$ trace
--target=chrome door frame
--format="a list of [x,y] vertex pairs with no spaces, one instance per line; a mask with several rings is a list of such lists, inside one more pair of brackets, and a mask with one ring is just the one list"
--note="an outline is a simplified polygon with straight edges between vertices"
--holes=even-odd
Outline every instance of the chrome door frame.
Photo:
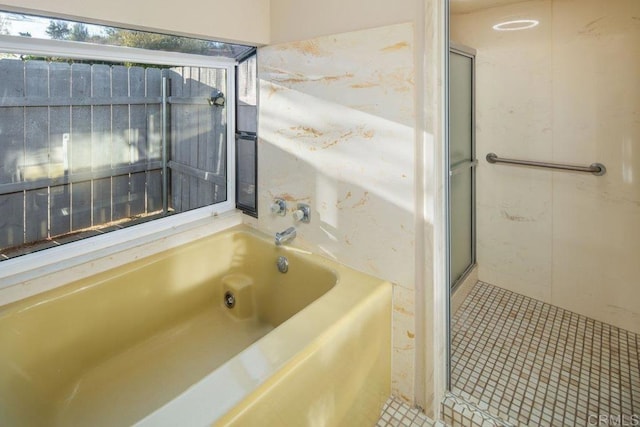
[[[444,180],[446,213],[445,217],[446,239],[446,284],[447,289],[446,308],[445,306],[447,320],[446,329],[446,362],[447,366],[446,382],[447,390],[452,391],[451,372],[451,324],[452,320],[451,305],[452,292],[458,284],[462,282],[476,265],[476,176],[475,169],[477,164],[476,153],[476,134],[475,130],[476,108],[476,50],[450,41],[450,20],[449,1],[445,0],[445,8],[446,18],[445,23],[446,39],[448,51],[445,57],[445,74],[444,78],[445,90],[444,110],[445,120],[444,138],[445,162],[444,169],[445,175]],[[471,203],[472,209],[472,260],[471,264],[456,283],[451,287],[451,227],[450,214],[451,210],[450,201],[450,184],[451,174],[449,153],[450,143],[450,135],[449,128],[450,124],[449,109],[450,104],[449,89],[450,83],[449,74],[450,68],[449,57],[451,52],[472,58],[472,112],[471,116],[472,124],[472,183],[472,199]]]
[[[462,283],[477,264],[476,239],[476,168],[478,164],[476,153],[476,75],[476,50],[470,47],[451,42],[449,42],[449,53],[454,53],[471,59],[471,72],[472,76],[471,89],[471,128],[472,132],[471,139],[471,154],[472,160],[461,168],[462,170],[466,166],[472,169],[471,199],[471,263],[456,282],[451,285],[451,276],[447,277],[451,293]],[[449,161],[449,140],[450,134],[448,131],[446,144],[447,156],[447,203],[447,217],[449,217],[451,210],[451,198],[449,181],[454,174],[458,173],[458,168],[452,170]],[[450,221],[448,221],[447,232],[448,269],[450,275],[451,263],[451,237]],[[450,126],[448,110],[449,106],[449,98],[447,94],[447,129]],[[449,64],[447,64],[447,76],[449,72]],[[449,79],[446,84],[449,85]],[[447,85],[447,93],[449,89]]]

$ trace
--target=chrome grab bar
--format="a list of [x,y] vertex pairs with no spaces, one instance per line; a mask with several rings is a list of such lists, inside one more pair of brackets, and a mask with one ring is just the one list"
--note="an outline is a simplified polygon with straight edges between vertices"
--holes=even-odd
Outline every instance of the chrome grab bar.
[[606,173],[606,169],[604,165],[600,163],[593,163],[587,167],[553,163],[532,161],[503,158],[498,157],[495,153],[487,153],[486,160],[490,163],[503,163],[507,164],[528,166],[554,169],[581,172],[591,173],[597,176],[601,176]]

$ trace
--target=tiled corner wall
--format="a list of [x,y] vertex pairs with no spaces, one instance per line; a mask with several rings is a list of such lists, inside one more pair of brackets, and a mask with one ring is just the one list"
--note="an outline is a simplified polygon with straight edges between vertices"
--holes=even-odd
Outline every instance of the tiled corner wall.
[[[269,235],[294,225],[298,232],[295,244],[339,261],[357,269],[394,283],[392,392],[408,401],[414,398],[415,323],[414,318],[414,141],[415,113],[414,28],[408,23],[265,47],[259,50],[260,107],[259,112],[259,175],[258,179],[260,216],[255,225]],[[290,215],[300,201],[311,205],[311,223],[297,224]],[[286,217],[269,214],[274,196],[287,199],[289,212]]]

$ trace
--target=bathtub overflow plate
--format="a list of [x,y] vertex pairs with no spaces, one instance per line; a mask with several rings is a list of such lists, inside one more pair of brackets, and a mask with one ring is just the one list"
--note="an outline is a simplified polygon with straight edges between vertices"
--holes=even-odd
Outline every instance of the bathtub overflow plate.
[[224,302],[227,308],[232,308],[234,307],[236,302],[235,297],[233,293],[229,291],[227,291],[224,295]]
[[284,256],[280,256],[277,261],[277,265],[279,272],[283,273],[287,273],[289,266],[288,259]]

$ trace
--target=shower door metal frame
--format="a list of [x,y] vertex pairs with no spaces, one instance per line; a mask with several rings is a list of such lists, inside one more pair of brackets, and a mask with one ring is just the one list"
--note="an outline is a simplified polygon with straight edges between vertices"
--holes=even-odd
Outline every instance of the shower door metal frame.
[[[476,170],[478,163],[476,156],[476,134],[475,130],[476,108],[476,65],[475,61],[476,53],[476,49],[450,42],[449,45],[449,53],[453,53],[461,55],[471,59],[471,160],[467,163],[452,170],[449,159],[450,137],[450,132],[447,132],[447,142],[446,146],[447,158],[447,191],[448,195],[447,200],[447,218],[449,218],[451,211],[451,186],[449,183],[452,176],[456,174],[459,170],[469,168],[471,170],[471,263],[457,280],[452,285],[450,276],[451,266],[451,227],[450,220],[448,220],[447,231],[447,239],[448,265],[449,275],[447,279],[451,293],[464,281],[477,264],[476,254]],[[450,117],[447,112],[447,129],[450,124]],[[447,111],[450,106],[450,98],[447,96]],[[447,64],[447,77],[449,73],[449,64]],[[451,82],[447,78],[447,85]]]
[[[466,278],[476,265],[476,175],[475,170],[477,166],[475,121],[476,115],[476,50],[450,41],[450,24],[449,20],[450,14],[449,1],[445,0],[445,29],[446,53],[443,58],[445,67],[444,83],[445,87],[444,96],[444,153],[444,174],[445,200],[446,213],[445,218],[446,248],[445,285],[447,289],[446,296],[446,315],[447,319],[446,328],[446,389],[452,391],[451,374],[451,324],[452,320],[451,299],[454,288]],[[451,52],[472,58],[472,80],[471,85],[472,95],[471,99],[472,159],[472,198],[471,205],[472,211],[471,264],[452,287],[451,282],[451,222],[450,218],[451,204],[450,184],[451,174],[449,150],[450,146],[450,116],[449,112],[450,102],[449,90],[450,84],[450,64],[449,57]]]

